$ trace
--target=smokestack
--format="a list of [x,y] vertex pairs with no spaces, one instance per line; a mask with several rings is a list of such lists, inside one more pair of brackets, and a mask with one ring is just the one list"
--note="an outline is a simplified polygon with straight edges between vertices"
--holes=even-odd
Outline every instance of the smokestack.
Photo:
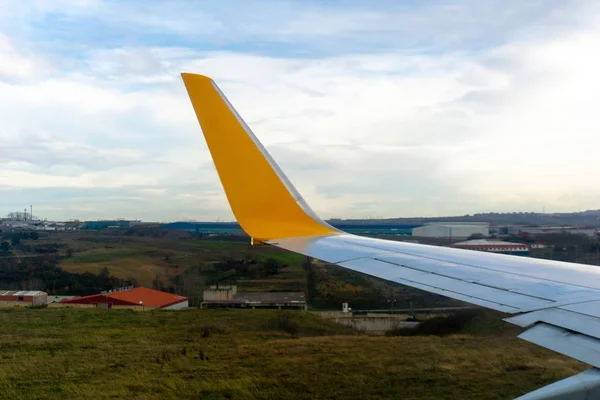
[[25,207],[24,212],[24,221],[27,221],[27,212]]
[[32,206],[31,204],[30,207],[30,220],[33,221]]

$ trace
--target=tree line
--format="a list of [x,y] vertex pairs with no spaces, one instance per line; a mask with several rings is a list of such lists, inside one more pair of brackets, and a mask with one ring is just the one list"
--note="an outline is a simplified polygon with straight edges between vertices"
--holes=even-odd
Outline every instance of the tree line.
[[137,286],[137,282],[131,279],[124,280],[110,275],[109,271],[106,267],[97,275],[90,273],[74,273],[66,271],[58,266],[59,256],[55,254],[45,254],[32,257],[5,256],[0,258],[0,288],[7,290],[41,290],[53,295],[88,295],[115,288],[132,285]]

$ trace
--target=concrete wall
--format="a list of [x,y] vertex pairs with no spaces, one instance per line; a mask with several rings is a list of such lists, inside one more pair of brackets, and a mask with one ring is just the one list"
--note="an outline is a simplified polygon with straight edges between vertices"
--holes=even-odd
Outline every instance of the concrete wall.
[[213,285],[208,289],[204,290],[203,295],[203,300],[210,300],[214,301],[215,300],[219,301],[226,300],[231,300],[236,293],[237,295],[237,286],[235,285],[220,286],[218,289]]
[[187,301],[185,301],[171,305],[172,306],[165,307],[162,309],[171,310],[177,310],[190,307],[189,306],[189,301],[185,300]]
[[353,327],[355,329],[362,332],[373,335],[383,335],[388,331],[401,328],[412,328],[417,326],[420,322],[410,322],[396,316],[381,316],[360,316],[340,317],[326,318],[334,322]]
[[47,301],[48,295],[45,293],[41,293],[33,297],[33,304],[36,305],[43,305],[47,303]]

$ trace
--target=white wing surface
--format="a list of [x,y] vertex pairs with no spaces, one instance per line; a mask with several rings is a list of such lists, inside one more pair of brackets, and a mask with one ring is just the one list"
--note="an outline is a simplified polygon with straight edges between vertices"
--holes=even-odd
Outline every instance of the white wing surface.
[[568,263],[361,237],[339,231],[318,218],[276,164],[212,80],[202,75],[182,74],[183,79],[232,209],[240,225],[252,238],[254,244],[264,243],[312,257],[372,276],[514,315],[505,320],[528,329],[518,337],[592,365],[589,370],[523,396],[520,400],[541,399],[581,400],[600,398],[600,268],[587,265]]

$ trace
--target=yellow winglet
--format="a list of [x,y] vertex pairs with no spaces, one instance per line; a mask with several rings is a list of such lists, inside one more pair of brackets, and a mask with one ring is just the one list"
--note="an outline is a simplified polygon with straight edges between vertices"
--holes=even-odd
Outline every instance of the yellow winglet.
[[234,215],[242,228],[256,243],[274,239],[298,236],[324,235],[341,233],[317,217],[283,173],[217,86],[213,80],[205,76],[182,72],[182,77]]

